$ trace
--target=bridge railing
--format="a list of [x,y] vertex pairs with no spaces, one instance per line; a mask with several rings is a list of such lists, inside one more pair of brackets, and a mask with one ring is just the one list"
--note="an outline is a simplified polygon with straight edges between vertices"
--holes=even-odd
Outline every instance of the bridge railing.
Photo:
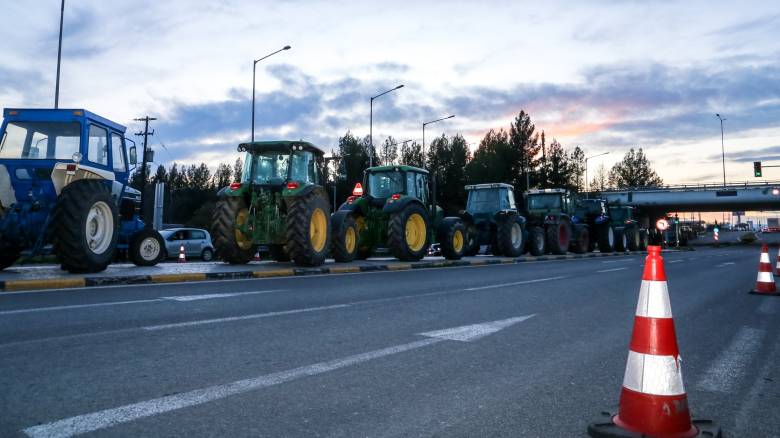
[[656,186],[629,187],[608,189],[601,191],[594,191],[591,193],[611,193],[631,191],[671,191],[682,190],[691,191],[700,190],[704,191],[709,190],[727,190],[732,189],[780,187],[780,180],[772,180],[772,181],[750,182],[752,181],[736,182],[728,182],[725,186],[721,183],[708,183],[686,184],[673,184]]

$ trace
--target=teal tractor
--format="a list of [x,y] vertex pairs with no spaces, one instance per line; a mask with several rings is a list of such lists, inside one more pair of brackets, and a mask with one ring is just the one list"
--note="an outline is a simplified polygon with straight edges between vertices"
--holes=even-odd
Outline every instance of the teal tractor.
[[465,252],[467,235],[463,221],[458,217],[445,217],[442,209],[438,207],[429,187],[429,174],[427,170],[405,165],[375,166],[366,170],[363,182],[356,184],[353,193],[332,217],[333,239],[332,253],[336,261],[347,262],[357,258],[367,258],[375,248],[388,248],[396,258],[406,261],[418,261],[426,255],[429,245],[438,243],[445,259],[460,259]]
[[154,265],[162,259],[165,247],[162,237],[142,220],[140,213],[141,193],[128,186],[130,170],[136,163],[136,149],[126,145],[125,127],[82,109],[6,109],[0,133],[0,270],[10,266],[22,255],[35,256],[52,250],[64,270],[85,273],[102,271],[111,263],[118,251],[126,252],[135,264],[143,266]]
[[524,252],[526,239],[525,218],[519,214],[515,202],[512,185],[501,183],[487,184],[467,185],[465,188],[468,193],[466,209],[460,212],[460,216],[466,225],[468,238],[465,255],[469,256],[477,254],[483,245],[488,245],[492,254],[515,257],[520,255]]
[[569,250],[579,254],[587,252],[590,246],[590,233],[588,224],[577,221],[573,196],[567,189],[533,189],[525,192],[526,202],[526,216],[529,227],[529,239],[532,243],[532,254],[537,255],[534,248],[538,248],[534,242],[538,242],[539,246],[544,247],[546,252],[559,255],[565,254]]

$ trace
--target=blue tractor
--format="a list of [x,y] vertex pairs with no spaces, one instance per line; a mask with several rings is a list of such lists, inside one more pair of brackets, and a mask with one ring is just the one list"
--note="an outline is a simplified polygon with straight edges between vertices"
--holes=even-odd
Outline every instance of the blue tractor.
[[8,267],[23,254],[31,256],[43,254],[51,247],[64,271],[83,273],[98,272],[105,269],[119,252],[125,252],[136,265],[151,266],[160,261],[164,253],[164,241],[158,232],[145,224],[140,215],[141,192],[128,186],[130,171],[137,161],[135,146],[126,147],[125,127],[82,109],[5,109],[0,134],[0,270]]

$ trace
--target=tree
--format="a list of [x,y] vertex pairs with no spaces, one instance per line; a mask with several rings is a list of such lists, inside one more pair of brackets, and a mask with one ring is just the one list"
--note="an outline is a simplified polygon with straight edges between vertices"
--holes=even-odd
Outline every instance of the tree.
[[364,170],[369,166],[369,157],[368,152],[370,149],[369,140],[367,136],[362,139],[358,138],[348,131],[345,135],[339,138],[339,143],[337,157],[338,168],[344,170],[344,177],[337,182],[337,204],[341,203],[351,194],[356,183],[362,181]]
[[622,161],[615,164],[609,172],[609,184],[617,188],[634,187],[655,186],[662,185],[663,181],[652,168],[649,161],[641,148],[636,151],[632,147],[625,155]]
[[236,181],[240,181],[242,177],[243,173],[243,165],[241,157],[237,158],[233,166],[233,173],[232,173],[235,180]]
[[603,163],[597,167],[595,174],[590,183],[589,187],[589,191],[596,191],[600,192],[606,190],[610,188],[610,184],[607,170]]
[[165,168],[162,164],[159,164],[157,170],[152,182],[156,183],[154,184],[162,182],[163,183],[167,183],[168,179],[168,174]]
[[522,110],[510,125],[509,138],[510,149],[511,153],[510,158],[511,168],[513,177],[512,182],[516,191],[525,191],[538,181],[537,170],[540,159],[536,158],[540,151],[539,136],[535,131],[535,126],[531,121],[530,116]]
[[217,190],[227,186],[233,181],[232,174],[233,174],[233,170],[231,166],[224,163],[220,163],[217,168],[214,174],[213,179],[213,184]]
[[514,171],[514,167],[511,162],[512,156],[508,133],[502,129],[498,131],[491,129],[484,136],[474,153],[473,159],[468,164],[466,169],[467,181],[472,184],[498,182],[513,183],[515,178]]
[[437,201],[448,214],[454,214],[465,207],[464,202],[466,198],[465,187],[465,169],[471,157],[467,143],[462,136],[458,135],[450,139],[443,135],[432,141],[428,154],[428,168],[436,182],[436,193]]
[[388,136],[388,137],[384,142],[379,156],[380,160],[379,164],[387,165],[391,164],[395,164],[398,158],[398,146],[396,140],[392,136]]
[[424,163],[421,145],[415,141],[410,143],[412,144],[406,143],[402,144],[400,154],[400,164],[423,168]]
[[571,161],[569,155],[557,140],[553,140],[549,146],[540,170],[540,175],[543,179],[540,180],[540,186],[544,188],[565,188],[574,189],[571,184],[573,179],[572,174],[576,172],[576,168]]
[[576,146],[570,155],[569,159],[573,174],[570,175],[572,179],[569,184],[570,187],[574,187],[578,191],[584,191],[584,183],[585,156],[584,151],[578,146]]

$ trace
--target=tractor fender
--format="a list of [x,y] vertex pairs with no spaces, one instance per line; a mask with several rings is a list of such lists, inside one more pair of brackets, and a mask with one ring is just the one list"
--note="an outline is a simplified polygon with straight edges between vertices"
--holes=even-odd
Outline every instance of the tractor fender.
[[217,192],[217,198],[236,197],[243,196],[249,188],[243,185],[236,189],[232,189],[228,186],[224,187]]
[[0,208],[9,208],[17,202],[14,190],[11,181],[10,175],[5,165],[0,164]]
[[437,241],[441,241],[441,236],[446,233],[449,228],[455,224],[465,222],[459,217],[454,217],[446,217],[441,220],[437,227]]
[[335,232],[336,230],[340,230],[342,225],[347,217],[351,216],[354,212],[347,210],[340,210],[331,214],[331,229]]
[[[391,202],[387,202],[384,206],[382,210],[385,213],[390,214],[395,213],[404,209],[408,205],[412,203],[418,204],[427,211],[426,207],[416,198],[412,197],[403,197],[397,201]],[[428,218],[429,222],[432,218]]]
[[497,222],[513,214],[517,215],[516,216],[516,220],[524,229],[526,222],[526,218],[518,213],[518,212],[514,210],[509,209],[507,210],[501,210],[495,213],[494,218]]
[[474,219],[472,215],[466,211],[465,210],[461,210],[458,214],[459,218],[463,221],[466,226],[470,225],[475,223]]
[[[76,168],[73,172],[67,170],[68,165],[72,165],[73,163],[59,162],[54,165],[51,175],[51,179],[57,196],[59,196],[63,189],[70,184],[80,180],[93,179],[103,180],[107,181],[114,182],[116,178],[114,172],[87,165],[76,163]],[[114,187],[110,187],[109,189],[115,197],[119,195]],[[119,186],[121,190],[121,183]]]

